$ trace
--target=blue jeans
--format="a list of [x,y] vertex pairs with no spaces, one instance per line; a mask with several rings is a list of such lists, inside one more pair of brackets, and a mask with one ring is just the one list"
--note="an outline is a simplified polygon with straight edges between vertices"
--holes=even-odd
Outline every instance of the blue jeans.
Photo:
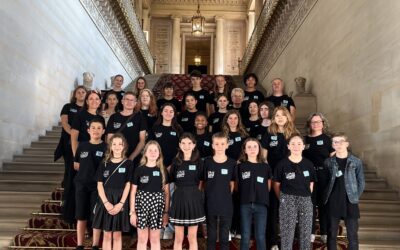
[[253,222],[254,224],[254,230],[256,242],[257,250],[265,250],[266,248],[265,238],[267,219],[267,206],[263,204],[251,203],[246,204],[241,204],[240,208],[241,226],[241,235],[240,250],[249,250],[249,245],[251,234],[251,228]]

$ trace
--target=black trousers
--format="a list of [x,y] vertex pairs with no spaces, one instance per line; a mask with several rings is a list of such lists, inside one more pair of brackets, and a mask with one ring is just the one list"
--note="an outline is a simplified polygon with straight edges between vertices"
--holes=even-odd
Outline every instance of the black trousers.
[[232,216],[207,216],[207,249],[210,250],[216,250],[217,234],[219,235],[220,250],[228,250],[230,249],[229,242],[229,232],[231,225]]
[[269,194],[269,201],[270,203],[268,211],[266,235],[266,241],[267,249],[274,245],[279,245],[279,201],[276,196],[273,190],[271,190]]
[[313,221],[312,232],[315,233],[316,229],[316,219],[319,218],[320,232],[321,235],[327,235],[329,215],[327,211],[328,209],[324,203],[324,191],[329,181],[329,173],[327,169],[318,168],[317,175],[318,181],[315,183],[314,188],[312,195],[313,209]]
[[240,199],[239,192],[235,191],[232,193],[233,205],[233,215],[231,223],[231,229],[230,229],[232,233],[239,234],[241,233],[240,224]]
[[[358,218],[346,218],[344,220],[346,227],[348,242],[349,240],[348,250],[358,250],[359,248],[358,235]],[[328,250],[337,250],[336,245],[337,247],[336,241],[339,225],[340,219],[338,218],[330,217],[329,220],[329,228],[328,233],[327,246]]]

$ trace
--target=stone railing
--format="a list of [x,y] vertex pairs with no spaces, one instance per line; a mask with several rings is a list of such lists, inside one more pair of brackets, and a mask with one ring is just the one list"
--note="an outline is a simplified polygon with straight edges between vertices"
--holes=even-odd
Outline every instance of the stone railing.
[[127,0],[80,0],[81,3],[114,53],[132,79],[144,74],[149,74],[153,73],[154,64],[154,60],[137,18],[131,1]]
[[312,8],[318,0],[266,0],[265,5],[256,24],[256,25],[241,62],[240,69],[241,74],[252,72],[256,73],[261,81],[264,79],[286,47]]

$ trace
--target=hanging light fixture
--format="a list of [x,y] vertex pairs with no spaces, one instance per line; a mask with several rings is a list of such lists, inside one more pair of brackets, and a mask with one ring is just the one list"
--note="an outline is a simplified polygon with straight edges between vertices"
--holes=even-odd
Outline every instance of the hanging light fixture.
[[201,56],[197,55],[194,57],[194,64],[197,66],[201,65]]
[[193,35],[198,36],[202,35],[203,31],[204,31],[205,17],[201,15],[200,10],[200,5],[199,0],[198,1],[198,6],[196,14],[192,17],[191,21],[192,27],[192,33]]

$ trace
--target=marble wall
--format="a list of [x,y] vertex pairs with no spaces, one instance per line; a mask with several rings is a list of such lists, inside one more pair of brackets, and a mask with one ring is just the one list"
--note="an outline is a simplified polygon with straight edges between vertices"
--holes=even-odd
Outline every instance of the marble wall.
[[82,83],[82,72],[91,71],[96,75],[94,83],[97,88],[103,89],[106,83],[110,84],[110,76],[119,73],[125,76],[125,84],[129,83],[131,79],[86,12],[79,1],[46,0],[36,1],[6,0],[1,2],[0,9],[0,25],[1,29],[0,44],[0,82],[1,86],[0,103],[2,110],[0,117],[0,160],[10,160],[14,154],[22,151],[22,147],[26,145],[57,123],[59,119],[59,113],[64,103],[68,102],[70,93],[73,88],[75,82]]
[[263,81],[263,86],[270,90],[270,80],[275,77],[282,77],[287,83],[288,90],[294,90],[294,78],[301,75],[307,78],[309,85],[308,89],[317,96],[317,109],[326,114],[333,130],[346,131],[349,135],[353,151],[367,163],[369,169],[375,169],[381,177],[386,177],[393,188],[400,189],[400,132],[400,32],[400,16],[397,12],[400,8],[400,1],[394,0],[381,1],[367,0],[360,0],[348,1],[344,0],[330,1],[319,0],[311,11]]

